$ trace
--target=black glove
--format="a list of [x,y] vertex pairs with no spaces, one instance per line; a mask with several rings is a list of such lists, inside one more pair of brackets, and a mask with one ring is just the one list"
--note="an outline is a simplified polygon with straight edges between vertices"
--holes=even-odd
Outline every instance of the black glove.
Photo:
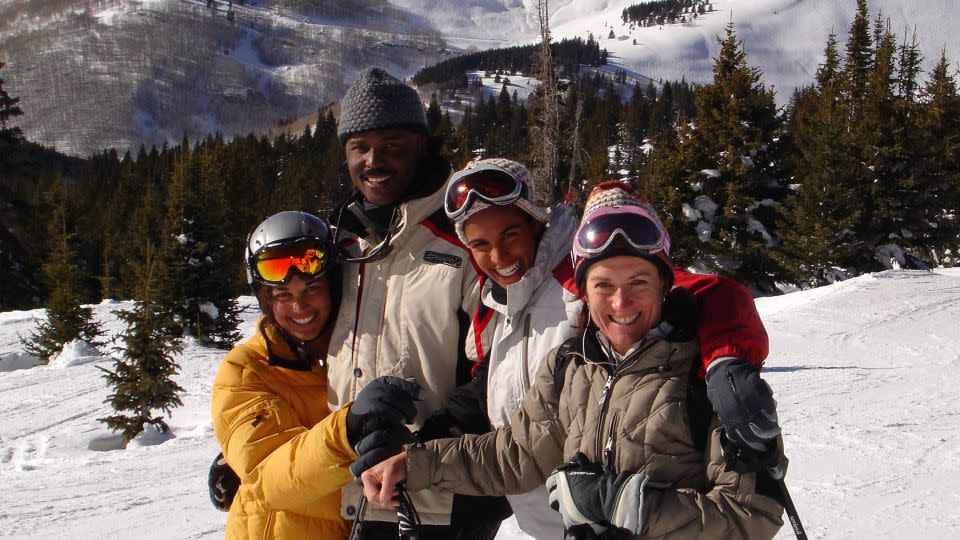
[[401,452],[405,444],[411,444],[418,441],[404,425],[394,424],[383,428],[375,430],[361,440],[355,447],[359,458],[350,465],[350,471],[358,481],[361,474],[366,470],[380,462]]
[[356,447],[360,440],[378,429],[413,422],[417,412],[415,402],[418,398],[420,387],[415,381],[389,376],[384,376],[373,380],[360,391],[346,416],[346,428],[348,440],[352,447]]
[[237,492],[241,482],[239,478],[227,463],[222,453],[219,453],[216,457],[211,465],[208,475],[208,487],[210,499],[213,505],[219,510],[224,511],[228,511]]
[[696,337],[699,323],[699,303],[694,294],[688,289],[681,287],[675,287],[666,295],[661,312],[662,321],[669,323],[671,328],[667,338],[673,341],[687,341]]
[[781,433],[776,412],[776,403],[769,385],[761,378],[756,367],[739,358],[729,357],[713,361],[707,368],[706,381],[708,397],[724,428],[728,439],[739,448],[761,454],[775,450],[777,436]]
[[459,427],[450,414],[444,409],[438,409],[426,419],[421,427],[417,432],[417,437],[424,442],[436,439],[462,436],[463,432]]
[[571,462],[558,468],[547,478],[548,501],[552,508],[560,512],[565,528],[576,537],[584,537],[585,526],[589,526],[594,535],[600,535],[612,526],[638,536],[643,528],[643,497],[647,476],[643,474],[620,473],[616,475],[604,472],[600,466],[589,461],[584,454],[578,453]]

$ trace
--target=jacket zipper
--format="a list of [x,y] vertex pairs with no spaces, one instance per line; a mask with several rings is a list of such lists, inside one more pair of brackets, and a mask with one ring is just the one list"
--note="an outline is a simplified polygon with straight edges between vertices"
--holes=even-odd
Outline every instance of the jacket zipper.
[[524,393],[530,388],[530,384],[528,368],[529,361],[528,360],[530,332],[531,326],[531,314],[527,314],[524,319],[523,332],[523,342],[521,350],[521,372]]
[[[618,365],[610,372],[601,394],[599,402],[600,410],[597,425],[597,432],[595,444],[595,455],[597,460],[602,460],[604,455],[603,435],[603,427],[612,387],[618,375],[637,361],[641,355],[655,345],[658,341],[653,341],[634,353],[633,358],[629,363]],[[611,454],[613,442],[612,439],[613,434],[609,433],[610,439],[608,442]]]
[[[366,262],[361,262],[359,266],[357,280],[357,297],[355,309],[354,325],[351,346],[351,353],[350,357],[355,368],[358,367],[357,340],[360,318],[361,307],[363,292],[363,286]],[[353,376],[352,381],[354,389],[352,399],[354,399],[359,391],[358,387],[357,378]]]
[[614,456],[614,438],[618,425],[621,411],[617,411],[614,415],[611,421],[607,442],[604,448],[603,461],[605,463],[604,468],[609,472],[613,472]]
[[261,423],[270,413],[267,406],[264,405],[268,402],[265,400],[261,400],[260,404],[257,405],[255,410],[234,421],[228,428],[228,432],[224,440],[229,441],[236,430],[243,424],[250,423],[251,427],[255,427]]

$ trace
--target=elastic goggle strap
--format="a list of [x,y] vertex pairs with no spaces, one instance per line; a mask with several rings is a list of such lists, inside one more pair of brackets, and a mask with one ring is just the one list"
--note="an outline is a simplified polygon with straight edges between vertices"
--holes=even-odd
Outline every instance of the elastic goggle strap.
[[587,258],[598,255],[608,248],[619,237],[632,248],[640,252],[653,255],[662,252],[669,255],[670,239],[658,220],[641,207],[628,207],[613,207],[597,211],[579,227],[574,239],[573,253],[576,258]]
[[501,205],[506,205],[514,203],[525,193],[526,184],[501,169],[485,169],[461,171],[452,177],[447,187],[445,196],[444,209],[449,218],[456,220],[469,210],[473,203],[478,198],[490,204]]
[[287,282],[294,270],[305,277],[310,278],[318,277],[324,273],[329,263],[329,246],[320,239],[311,238],[297,240],[287,243],[274,244],[265,246],[252,256],[251,267],[254,273],[259,280],[269,284],[278,284]]

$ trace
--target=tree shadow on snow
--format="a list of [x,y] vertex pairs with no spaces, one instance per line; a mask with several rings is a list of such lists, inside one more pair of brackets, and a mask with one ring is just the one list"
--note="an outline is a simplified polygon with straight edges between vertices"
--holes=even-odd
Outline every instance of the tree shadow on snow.
[[859,366],[769,366],[765,366],[762,371],[763,373],[778,372],[791,372],[811,370],[854,370],[877,369],[884,369],[882,368],[870,368]]

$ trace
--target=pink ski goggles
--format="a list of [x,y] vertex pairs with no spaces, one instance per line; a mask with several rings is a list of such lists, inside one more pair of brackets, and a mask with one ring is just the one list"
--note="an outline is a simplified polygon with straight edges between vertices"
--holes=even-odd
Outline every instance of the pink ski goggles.
[[669,236],[657,218],[642,207],[634,206],[604,208],[592,213],[579,227],[574,238],[572,251],[575,259],[586,259],[599,255],[619,238],[631,248],[641,254],[654,255],[661,253],[669,257],[670,241]]

